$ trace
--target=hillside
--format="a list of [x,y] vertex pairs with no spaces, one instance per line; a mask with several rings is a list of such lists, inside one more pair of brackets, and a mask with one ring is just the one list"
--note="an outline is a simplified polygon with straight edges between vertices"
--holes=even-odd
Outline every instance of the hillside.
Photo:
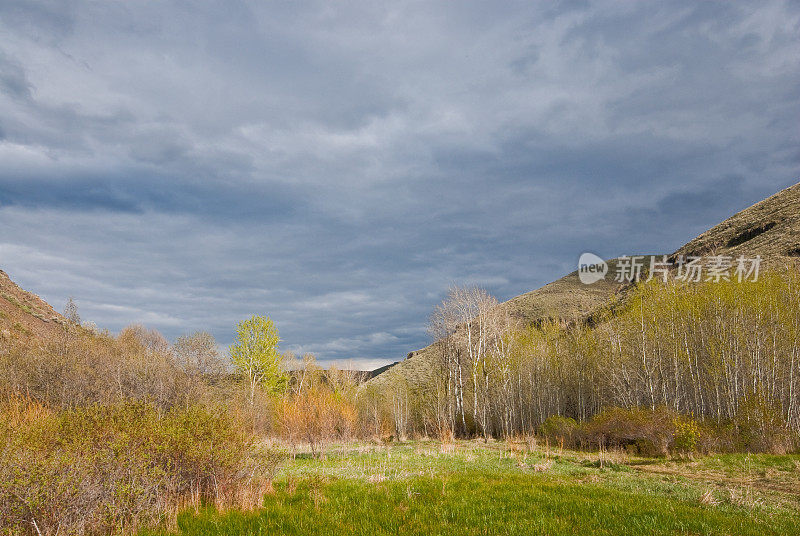
[[612,279],[616,266],[616,260],[608,260],[609,274],[605,279],[590,285],[584,285],[579,281],[577,270],[538,289],[513,298],[503,304],[510,312],[514,316],[527,324],[534,323],[549,319],[564,322],[579,321],[604,304],[621,289],[622,285]]
[[[781,264],[800,256],[800,182],[734,215],[695,238],[671,254],[670,259],[675,259],[678,255],[691,256],[725,255],[735,257],[742,255],[749,257],[760,255],[767,264]],[[623,285],[614,281],[611,275],[591,285],[585,285],[580,282],[576,271],[538,289],[513,298],[503,303],[515,317],[528,324],[550,319],[562,322],[581,321],[608,303],[611,297],[623,291]],[[432,373],[431,364],[435,357],[430,346],[408,354],[407,358],[382,373],[378,372],[368,383],[380,385],[401,377],[412,386],[421,382]],[[616,261],[609,260],[609,274],[614,274]]]
[[43,338],[59,329],[66,320],[46,302],[36,295],[22,289],[14,283],[4,271],[0,270],[0,343],[14,340],[27,341],[39,338]]
[[676,251],[673,255],[726,255],[736,257],[741,255],[750,256],[759,255],[770,263],[780,263],[792,257],[800,257],[800,182],[738,213],[700,235]]

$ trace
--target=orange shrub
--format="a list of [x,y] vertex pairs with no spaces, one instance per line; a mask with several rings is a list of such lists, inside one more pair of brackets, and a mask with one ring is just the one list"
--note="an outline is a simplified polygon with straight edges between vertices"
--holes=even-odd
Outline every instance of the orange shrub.
[[341,440],[351,438],[357,424],[358,412],[352,404],[323,386],[316,386],[288,396],[283,402],[281,423],[283,435],[294,444],[301,443],[307,443],[311,449],[313,456],[321,455],[325,443],[337,439]]

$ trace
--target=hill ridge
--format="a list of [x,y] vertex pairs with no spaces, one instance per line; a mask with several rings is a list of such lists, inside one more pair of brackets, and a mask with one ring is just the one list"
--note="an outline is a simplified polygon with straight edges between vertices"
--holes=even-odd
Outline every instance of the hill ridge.
[[53,307],[39,296],[23,289],[13,282],[5,271],[0,270],[0,341],[6,341],[17,340],[28,341],[45,338],[64,325],[66,321],[62,315],[55,311]]

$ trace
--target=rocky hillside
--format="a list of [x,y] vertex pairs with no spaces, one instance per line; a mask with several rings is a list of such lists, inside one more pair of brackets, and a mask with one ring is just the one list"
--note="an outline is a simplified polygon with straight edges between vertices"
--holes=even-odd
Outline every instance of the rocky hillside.
[[0,270],[0,344],[14,340],[28,341],[46,337],[53,334],[65,324],[65,319],[46,302],[36,295],[22,289],[14,283],[4,271]]

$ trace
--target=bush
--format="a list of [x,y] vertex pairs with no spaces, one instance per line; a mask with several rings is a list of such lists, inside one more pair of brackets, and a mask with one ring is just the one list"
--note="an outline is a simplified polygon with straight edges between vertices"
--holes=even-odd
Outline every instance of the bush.
[[93,335],[78,329],[54,334],[34,345],[13,344],[10,348],[0,348],[0,395],[30,398],[49,406],[67,409],[96,404],[114,404],[124,400],[149,401],[164,409],[187,402],[187,376],[175,365],[173,357],[165,349],[166,342],[155,332],[151,332],[139,326],[123,329],[117,339],[104,335]]
[[557,442],[562,440],[568,445],[574,445],[578,437],[578,424],[574,419],[557,415],[552,415],[545,420],[541,427],[541,433],[551,441]]
[[740,402],[734,423],[737,434],[737,442],[736,449],[740,451],[784,454],[792,449],[792,437],[783,416],[781,404],[777,401],[770,399],[759,390],[753,390]]
[[673,450],[680,455],[690,455],[698,450],[701,437],[701,430],[700,425],[693,419],[685,416],[676,418],[673,422],[674,426],[673,445]]
[[12,400],[0,409],[0,516],[3,520],[0,530],[10,534],[40,531],[43,535],[59,533],[102,534],[133,531],[138,527],[170,521],[179,507],[212,501],[217,507],[251,507],[258,504],[269,483],[263,478],[264,454],[256,456],[246,428],[222,408],[199,406],[175,408],[163,413],[150,403],[123,403],[112,406],[95,406],[58,412],[37,404]]
[[637,454],[643,456],[666,456],[674,438],[674,422],[680,416],[675,412],[666,408],[658,408],[654,410],[647,408],[611,408],[601,412],[590,420],[583,424],[582,429],[584,439],[593,445],[615,446],[627,449],[632,454]]
[[354,432],[358,415],[356,410],[350,402],[325,387],[317,386],[284,398],[281,420],[283,435],[294,445],[301,443],[307,443],[315,457],[323,454],[325,443],[335,440],[345,440],[350,438]]

